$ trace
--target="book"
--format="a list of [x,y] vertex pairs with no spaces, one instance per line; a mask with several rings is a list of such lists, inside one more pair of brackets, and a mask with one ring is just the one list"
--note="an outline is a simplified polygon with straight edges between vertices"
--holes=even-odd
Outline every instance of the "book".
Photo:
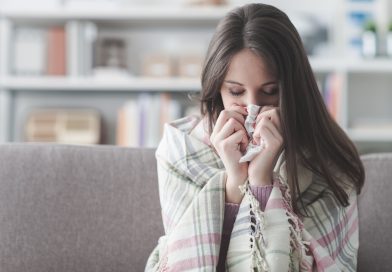
[[123,107],[121,107],[118,114],[119,118],[117,121],[117,145],[128,147],[140,147],[140,121],[139,108],[137,99],[133,99],[126,102]]
[[157,146],[162,135],[160,132],[160,119],[159,119],[161,104],[161,98],[159,94],[154,94],[149,96],[149,109],[147,119],[148,117],[148,127],[147,131],[148,131],[145,144],[145,147],[155,147]]
[[97,39],[98,35],[98,30],[96,24],[92,22],[87,21],[85,22],[81,22],[80,31],[79,35],[80,45],[79,51],[80,67],[80,74],[85,76],[89,76],[93,73],[94,51],[94,44]]
[[139,128],[138,146],[143,147],[146,145],[146,139],[149,133],[148,128],[148,127],[150,120],[149,120],[152,116],[150,113],[151,108],[150,110],[149,104],[150,100],[150,95],[146,93],[142,94],[140,94],[138,98],[138,107],[139,125],[138,130]]
[[123,107],[118,111],[117,136],[117,144],[121,146],[138,147],[157,147],[162,136],[164,123],[172,121],[181,117],[181,112],[182,106],[180,102],[172,98],[170,93],[154,94],[143,93],[125,103]]
[[79,64],[79,58],[80,60],[79,51],[80,29],[80,23],[76,21],[70,20],[72,21],[67,22],[65,26],[66,33],[67,37],[70,37],[66,40],[67,62],[67,74],[71,77],[75,77],[81,74]]
[[94,49],[94,45],[97,38],[97,26],[93,22],[85,21],[80,22],[78,21],[68,21],[65,28],[67,36],[70,39],[67,39],[67,52],[69,57],[67,58],[68,74],[71,76],[88,76],[92,74],[93,70]]
[[24,27],[16,28],[14,37],[13,42],[13,65],[12,70],[14,74],[19,75],[42,75],[46,73],[46,57],[47,45],[46,34],[47,34],[44,30],[37,28]]
[[342,84],[342,79],[340,75],[335,73],[331,73],[326,77],[324,90],[323,94],[325,103],[329,111],[329,112],[335,121],[340,122],[342,98],[341,94]]
[[60,76],[66,75],[66,61],[67,57],[66,52],[66,32],[64,27],[53,27],[48,30],[47,41],[47,75],[51,75]]

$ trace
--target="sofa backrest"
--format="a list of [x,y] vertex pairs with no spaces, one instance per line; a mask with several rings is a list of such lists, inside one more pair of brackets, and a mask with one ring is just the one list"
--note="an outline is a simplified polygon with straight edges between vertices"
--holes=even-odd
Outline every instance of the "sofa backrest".
[[118,272],[143,271],[148,256],[155,246],[159,237],[163,232],[157,182],[156,163],[153,149],[136,149],[107,146],[90,147],[47,144],[2,144],[0,148],[0,271],[36,272],[49,271],[63,272],[114,271]]
[[[71,271],[75,272],[104,271],[143,271],[147,259],[163,232],[162,220],[160,210],[155,154],[155,149],[138,149],[109,146],[78,146],[51,144],[21,144],[0,144],[0,272]],[[373,154],[362,157],[366,171],[366,180],[364,189],[359,198],[359,212],[360,242],[358,262],[358,271],[388,271],[392,264],[392,255],[389,249],[392,242],[390,230],[392,223],[392,154]]]
[[377,271],[391,271],[392,263],[392,170],[392,153],[381,153],[362,156],[363,161],[366,173],[366,178],[365,185],[358,200],[359,210],[359,244],[358,267],[358,272]]

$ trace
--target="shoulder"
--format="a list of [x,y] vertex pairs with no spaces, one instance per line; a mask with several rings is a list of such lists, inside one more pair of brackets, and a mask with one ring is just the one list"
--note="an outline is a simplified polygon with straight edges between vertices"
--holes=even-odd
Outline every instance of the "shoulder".
[[[298,175],[298,179],[300,191],[299,197],[305,206],[314,202],[320,199],[330,199],[332,203],[339,203],[338,198],[335,192],[338,187],[350,198],[351,195],[356,194],[356,187],[351,178],[335,164],[329,161],[325,163],[325,170],[321,172],[321,166],[319,165],[314,169],[302,159],[298,158],[297,163]],[[311,160],[310,155],[307,159]],[[333,181],[328,179],[333,179]]]
[[[163,136],[158,146],[155,154],[158,162],[163,165],[170,165],[171,172],[174,168],[177,173],[181,173],[192,180],[199,179],[204,176],[199,170],[210,169],[205,171],[206,176],[221,170],[223,167],[219,157],[215,153],[211,147],[203,141],[204,129],[204,119],[198,116],[191,115],[181,118],[165,124]],[[199,171],[194,171],[196,169]]]
[[165,124],[165,133],[167,129],[174,129],[185,134],[190,134],[193,129],[197,126],[201,119],[201,117],[196,115],[189,115],[191,116],[186,116],[179,119],[174,120]]
[[165,124],[162,138],[158,146],[156,153],[157,158],[159,157],[168,161],[174,162],[186,158],[190,154],[194,154],[211,147],[204,141],[203,125],[204,123],[202,117],[195,115],[191,115],[170,122]]
[[[356,186],[352,181],[345,170],[338,166],[336,162],[330,160],[324,161],[324,165],[318,164],[314,166],[318,170],[310,170],[311,168],[303,159],[299,159],[301,165],[305,168],[312,172],[312,184],[315,183],[317,187],[324,187],[324,190],[332,190],[330,181],[328,181],[328,176],[333,179],[334,183],[344,191],[348,195],[349,195],[356,190]],[[306,155],[308,161],[315,161],[312,156],[305,152],[305,157]],[[322,184],[324,186],[319,186]],[[324,171],[321,170],[324,169]]]

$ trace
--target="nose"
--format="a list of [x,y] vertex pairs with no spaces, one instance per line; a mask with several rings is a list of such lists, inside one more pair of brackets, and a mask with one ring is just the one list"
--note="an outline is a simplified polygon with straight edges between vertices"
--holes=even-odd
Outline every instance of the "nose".
[[260,104],[260,101],[257,100],[259,100],[257,96],[257,92],[253,92],[247,96],[246,100],[246,104],[249,105],[249,104],[258,105]]

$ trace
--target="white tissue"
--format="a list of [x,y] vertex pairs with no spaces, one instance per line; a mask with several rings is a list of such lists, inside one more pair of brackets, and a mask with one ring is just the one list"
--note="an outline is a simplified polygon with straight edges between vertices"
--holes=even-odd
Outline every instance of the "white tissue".
[[249,137],[249,143],[244,154],[240,159],[239,161],[240,163],[248,161],[251,161],[258,153],[262,151],[265,147],[264,141],[262,139],[260,145],[254,144],[252,142],[253,138],[254,126],[256,122],[256,119],[260,109],[260,106],[259,106],[251,104],[247,106],[247,108],[248,114],[244,125]]

